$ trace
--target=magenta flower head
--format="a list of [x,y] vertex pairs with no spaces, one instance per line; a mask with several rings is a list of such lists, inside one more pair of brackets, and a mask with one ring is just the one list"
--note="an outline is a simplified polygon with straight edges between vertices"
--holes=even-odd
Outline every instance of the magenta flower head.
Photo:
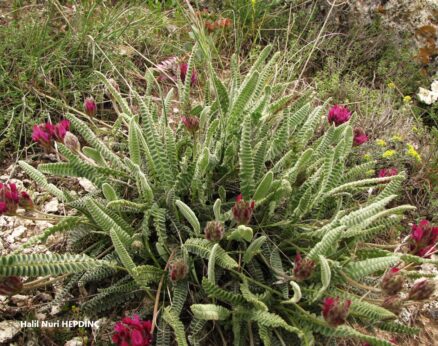
[[353,145],[356,146],[362,145],[368,141],[368,137],[363,130],[358,128],[354,130],[354,134]]
[[210,241],[219,241],[223,238],[225,230],[224,227],[223,223],[219,221],[208,221],[204,229],[205,238]]
[[114,332],[112,338],[113,343],[119,346],[148,346],[152,344],[152,336],[151,334],[152,322],[148,320],[149,321],[140,320],[138,315],[134,314],[132,318],[128,317],[124,317],[121,322],[117,322],[114,327]]
[[191,134],[195,134],[199,129],[199,118],[195,116],[182,116],[181,119],[182,122],[186,128]]
[[[188,64],[186,63],[181,63],[179,67],[180,69],[180,77],[182,82],[185,82],[186,76],[188,72]],[[192,70],[191,81],[191,86],[195,85],[197,82],[197,73],[196,69],[193,68]]]
[[420,220],[419,224],[415,224],[412,226],[411,233],[410,251],[414,254],[425,258],[429,258],[436,249],[437,244],[438,240],[438,227],[433,227],[428,220]]
[[243,198],[242,194],[239,194],[236,199],[236,201],[233,207],[232,208],[232,215],[235,221],[240,225],[247,225],[250,221],[252,217],[253,211],[255,206],[255,202],[254,201],[248,202],[243,200]]
[[382,168],[384,169],[380,169],[378,173],[378,177],[380,178],[394,176],[398,174],[398,170],[395,168]]
[[10,215],[15,215],[18,205],[20,197],[17,189],[16,185],[12,183],[8,184],[4,184],[0,183],[0,215],[3,214]]
[[315,266],[315,262],[309,259],[302,259],[300,253],[297,253],[295,257],[295,265],[293,271],[294,277],[296,281],[300,282],[305,280],[309,278],[312,274]]
[[394,295],[398,293],[402,290],[404,281],[404,279],[400,272],[399,268],[394,267],[387,271],[383,278],[382,277],[381,287],[384,292],[389,295]]
[[70,121],[65,119],[64,119],[59,122],[59,123],[55,125],[54,130],[54,135],[55,139],[61,142],[63,142],[65,136],[67,132],[70,128]]
[[84,100],[84,102],[83,106],[86,114],[91,117],[95,116],[97,112],[97,106],[95,101],[93,97],[89,97]]
[[344,302],[340,302],[339,298],[327,297],[323,303],[323,307],[322,312],[323,316],[326,321],[330,326],[335,327],[345,323],[349,310],[351,304],[351,300],[345,300]]
[[347,107],[341,106],[340,106],[336,104],[329,110],[328,118],[328,122],[331,124],[335,124],[335,126],[338,126],[346,122],[351,118],[351,114],[352,114]]
[[435,284],[433,281],[425,279],[421,279],[414,283],[414,284],[408,294],[408,299],[412,300],[416,300],[418,301],[428,299],[434,293],[435,289]]
[[48,149],[50,149],[52,135],[47,131],[45,126],[43,125],[34,125],[33,127],[32,136],[32,140],[40,144],[43,148]]

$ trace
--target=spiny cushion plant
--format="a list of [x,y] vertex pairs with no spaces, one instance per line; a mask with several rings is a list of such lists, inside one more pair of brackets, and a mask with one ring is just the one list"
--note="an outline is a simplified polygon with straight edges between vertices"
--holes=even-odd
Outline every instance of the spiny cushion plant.
[[[146,306],[141,315],[152,319],[151,333],[157,345],[244,344],[250,340],[255,344],[313,344],[316,337],[353,337],[373,345],[392,345],[386,341],[358,331],[356,325],[413,334],[417,330],[395,322],[396,314],[374,303],[384,299],[378,288],[373,287],[370,302],[362,297],[372,280],[380,277],[388,267],[397,265],[400,273],[408,275],[404,267],[434,260],[375,248],[364,243],[400,222],[409,205],[395,206],[396,194],[405,178],[404,173],[374,178],[365,176],[375,162],[355,166],[348,164],[349,152],[355,150],[350,116],[338,124],[327,121],[328,102],[316,106],[309,93],[297,99],[287,93],[288,84],[273,84],[272,75],[279,54],[271,54],[271,47],[266,47],[245,76],[241,76],[237,58],[233,56],[231,81],[224,82],[212,71],[204,79],[203,101],[193,101],[190,94],[194,55],[189,59],[185,80],[177,80],[180,108],[185,112],[183,120],[175,122],[170,111],[174,89],[156,99],[150,86],[142,96],[132,90],[132,98],[125,100],[104,76],[98,73],[111,96],[118,118],[115,127],[119,129],[118,143],[106,143],[81,120],[72,114],[64,115],[71,123],[71,131],[89,145],[75,152],[60,142],[56,145],[63,162],[40,164],[37,169],[23,161],[19,164],[37,184],[77,211],[30,240],[25,246],[29,246],[57,232],[68,232],[73,253],[44,255],[14,253],[0,258],[0,276],[35,276],[72,274],[60,298],[77,284],[81,288],[82,300],[81,310],[86,314],[104,315],[106,311],[131,301]],[[96,191],[79,198],[49,182],[45,174],[68,177],[86,177],[96,186]],[[88,298],[87,288],[91,282],[101,286],[98,293]],[[147,80],[154,85],[153,74],[148,74]]]

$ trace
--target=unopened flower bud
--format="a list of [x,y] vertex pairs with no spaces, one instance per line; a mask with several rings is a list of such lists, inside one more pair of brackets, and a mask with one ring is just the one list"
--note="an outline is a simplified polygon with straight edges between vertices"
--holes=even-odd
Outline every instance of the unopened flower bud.
[[180,260],[176,260],[171,264],[170,269],[169,275],[171,280],[175,282],[175,281],[179,281],[185,279],[188,273],[188,267],[186,263],[183,259],[178,259]]
[[403,306],[403,302],[401,298],[397,295],[392,295],[394,296],[389,296],[385,298],[382,304],[382,307],[398,315],[400,313]]
[[20,278],[16,276],[9,276],[11,277],[6,277],[0,278],[0,295],[8,295],[8,296],[16,294],[21,290],[23,286],[22,282]]
[[190,133],[195,134],[199,129],[199,118],[195,116],[182,116],[181,119],[182,122],[186,128]]
[[335,327],[345,323],[349,310],[351,304],[351,300],[347,300],[343,302],[340,302],[339,298],[329,297],[325,298],[322,312],[323,316],[326,321],[330,326]]
[[295,264],[293,272],[295,280],[299,282],[308,279],[312,274],[315,266],[315,262],[309,259],[302,259],[301,255],[298,252],[295,257]]
[[144,247],[144,245],[142,241],[137,239],[138,240],[134,240],[131,244],[131,248],[136,251],[142,250]]
[[204,229],[205,237],[207,240],[214,241],[219,241],[223,238],[224,234],[224,226],[222,222],[218,221],[208,221]]
[[81,149],[79,141],[77,137],[72,133],[68,131],[69,132],[66,132],[64,139],[64,145],[69,149],[74,152],[78,153]]
[[28,193],[23,191],[20,193],[19,202],[19,206],[23,208],[28,211],[28,210],[32,210],[34,207],[33,202]]
[[89,97],[84,100],[84,104],[83,104],[85,112],[88,116],[92,117],[96,115],[97,111],[97,106],[95,101],[94,98],[90,97]]
[[403,276],[400,273],[400,269],[399,269],[395,267],[389,270],[382,278],[381,287],[384,292],[389,295],[394,295],[398,293],[402,290],[403,286],[404,280]]
[[425,279],[421,279],[415,283],[414,284],[409,292],[408,297],[408,299],[413,300],[423,300],[427,299],[434,293],[435,289],[435,284],[433,281]]
[[244,201],[242,196],[241,194],[236,197],[236,202],[232,208],[232,215],[235,221],[240,225],[247,225],[250,221],[252,217],[253,211],[255,206],[255,202],[254,201],[248,202]]

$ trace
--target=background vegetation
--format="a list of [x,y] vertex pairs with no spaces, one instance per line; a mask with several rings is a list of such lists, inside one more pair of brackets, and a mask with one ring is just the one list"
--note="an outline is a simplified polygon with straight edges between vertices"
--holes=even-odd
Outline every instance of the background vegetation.
[[[243,75],[247,73],[268,43],[280,53],[271,77],[292,91],[295,99],[310,91],[319,104],[329,98],[335,103],[347,105],[355,114],[355,125],[367,131],[369,143],[349,157],[347,165],[353,166],[374,158],[377,169],[391,166],[407,172],[397,204],[413,204],[417,209],[406,217],[395,230],[373,241],[388,244],[399,242],[400,234],[407,235],[408,223],[425,218],[437,223],[438,197],[438,121],[437,106],[420,103],[416,96],[419,87],[429,87],[435,77],[433,65],[427,66],[415,58],[417,53],[412,32],[396,32],[382,25],[382,14],[374,13],[368,23],[360,22],[347,4],[331,7],[326,1],[192,1],[192,11],[186,1],[53,1],[13,1],[0,5],[0,152],[4,169],[22,159],[40,160],[41,151],[31,140],[32,126],[50,120],[55,123],[71,111],[84,120],[83,103],[86,96],[94,96],[98,106],[97,116],[88,124],[101,136],[107,134],[105,126],[117,124],[117,115],[96,70],[117,83],[122,97],[130,97],[131,89],[143,94],[148,91],[148,73],[153,69],[158,74],[160,64],[175,56],[179,62],[188,62],[195,41],[199,42],[204,54],[198,52],[194,59],[199,81],[196,92],[190,95],[194,102],[202,100],[213,68],[222,80],[230,81],[233,53],[237,57]],[[206,22],[214,23],[229,18],[231,24],[220,26],[211,31],[204,27]],[[176,122],[185,109],[176,101],[174,117]],[[420,156],[420,160],[408,155],[408,145],[412,145]],[[172,85],[172,81],[164,80],[164,92]],[[382,156],[389,149],[396,153],[390,157]],[[384,146],[376,145],[376,140],[386,141]],[[115,130],[109,135],[117,139]],[[169,68],[175,71],[177,63]]]

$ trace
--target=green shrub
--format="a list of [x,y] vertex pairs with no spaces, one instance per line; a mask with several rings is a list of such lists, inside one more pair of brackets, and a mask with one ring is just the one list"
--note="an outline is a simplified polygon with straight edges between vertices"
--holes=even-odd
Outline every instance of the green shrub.
[[[272,85],[270,77],[276,63],[277,54],[267,61],[271,48],[267,46],[246,75],[242,77],[237,66],[228,82],[221,81],[215,73],[206,69],[207,87],[202,101],[194,101],[189,88],[194,61],[190,59],[185,82],[178,81],[178,93],[181,109],[191,109],[181,123],[169,111],[173,90],[157,98],[149,93],[141,96],[134,92],[131,99],[124,99],[102,74],[98,74],[118,107],[121,145],[116,147],[95,135],[88,125],[72,114],[65,115],[71,121],[72,131],[91,147],[78,154],[60,143],[58,149],[63,162],[42,164],[36,169],[24,162],[19,163],[30,177],[77,212],[28,242],[28,246],[56,232],[68,232],[72,249],[78,249],[79,254],[35,255],[13,254],[0,258],[0,275],[40,276],[71,273],[69,288],[78,283],[84,292],[92,281],[100,287],[96,295],[85,297],[80,309],[85,313],[97,315],[130,302],[137,306],[144,299],[146,310],[150,313],[155,299],[159,304],[157,345],[168,345],[171,338],[181,345],[215,344],[224,343],[242,345],[251,339],[254,344],[313,344],[315,335],[358,338],[373,345],[392,345],[388,342],[354,329],[356,324],[409,333],[417,331],[394,322],[395,314],[362,298],[369,278],[382,273],[390,266],[431,261],[426,259],[376,249],[362,242],[386,230],[401,220],[403,211],[413,208],[408,205],[395,206],[393,202],[405,177],[404,173],[384,178],[366,178],[367,171],[373,168],[374,162],[348,168],[345,163],[353,147],[353,129],[349,123],[330,127],[325,119],[328,101],[316,106],[308,93],[293,102],[282,85]],[[320,315],[320,300],[331,296],[352,300],[349,319],[352,326],[331,327]],[[98,190],[80,198],[49,183],[45,175],[87,177]],[[309,272],[298,274],[299,264],[307,263]],[[139,105],[139,115],[132,112],[131,104]],[[372,187],[378,192],[370,195],[366,192]],[[213,322],[218,332],[211,332]]]

